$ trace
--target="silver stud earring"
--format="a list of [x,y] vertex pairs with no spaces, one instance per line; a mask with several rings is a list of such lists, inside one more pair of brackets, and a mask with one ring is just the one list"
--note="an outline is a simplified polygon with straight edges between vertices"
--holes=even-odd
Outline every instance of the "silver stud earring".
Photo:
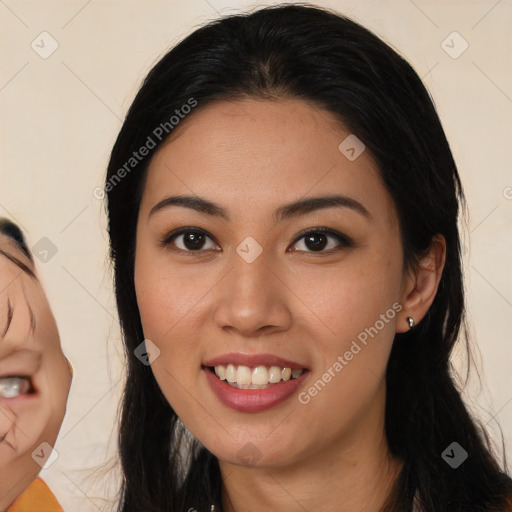
[[407,316],[408,325],[409,323],[409,328],[412,328],[413,327],[415,323],[413,318],[410,315],[408,318]]

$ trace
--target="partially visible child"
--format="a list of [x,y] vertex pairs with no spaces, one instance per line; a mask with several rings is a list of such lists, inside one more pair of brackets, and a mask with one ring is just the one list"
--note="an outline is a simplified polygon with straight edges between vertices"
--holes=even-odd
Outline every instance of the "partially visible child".
[[17,225],[8,220],[0,218],[0,512],[63,512],[62,508],[48,486],[38,475],[50,456],[64,418],[72,376],[72,368],[62,351],[57,326],[42,286],[37,275],[33,258]]

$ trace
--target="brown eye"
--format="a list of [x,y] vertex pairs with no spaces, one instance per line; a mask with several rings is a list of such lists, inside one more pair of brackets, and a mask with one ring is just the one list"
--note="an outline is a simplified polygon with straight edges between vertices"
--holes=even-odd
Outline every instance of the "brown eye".
[[[294,246],[300,240],[304,239],[304,248],[295,250],[299,252],[327,253],[349,247],[353,247],[353,242],[350,238],[343,234],[328,228],[318,228],[304,232],[295,239]],[[213,240],[205,231],[192,228],[182,228],[167,235],[165,239],[160,242],[164,246],[174,246],[173,249],[185,252],[204,252],[218,247]],[[211,240],[210,246],[208,247],[208,240]]]
[[161,243],[166,246],[171,244],[176,246],[178,250],[189,252],[198,252],[209,249],[215,248],[215,244],[211,247],[205,247],[207,240],[212,240],[204,231],[195,229],[186,228],[170,234]]
[[[327,228],[316,228],[316,229],[305,232],[295,240],[294,245],[298,243],[299,240],[304,240],[302,243],[304,249],[298,249],[299,252],[329,252],[339,250],[345,247],[349,247],[353,246],[352,240],[347,236]],[[337,241],[329,244],[329,239]]]

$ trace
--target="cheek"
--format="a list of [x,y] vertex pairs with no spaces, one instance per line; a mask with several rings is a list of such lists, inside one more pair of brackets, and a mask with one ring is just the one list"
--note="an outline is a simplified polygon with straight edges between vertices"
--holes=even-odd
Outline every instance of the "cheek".
[[45,362],[45,371],[47,379],[48,392],[50,400],[49,407],[51,407],[54,426],[62,422],[66,409],[72,379],[64,356],[59,347],[59,349],[49,356]]
[[159,356],[152,362],[151,367],[156,379],[164,393],[174,396],[181,383],[194,382],[199,369],[197,355],[200,342],[199,336],[194,336],[195,330],[192,326],[199,322],[197,316],[201,310],[201,299],[208,288],[205,279],[197,269],[193,271],[178,271],[176,266],[171,265],[158,256],[152,258],[152,264],[148,265],[142,252],[136,261],[134,277],[138,307],[145,340],[149,339],[160,351]]
[[135,275],[136,296],[145,338],[164,341],[177,328],[182,321],[190,321],[194,314],[194,310],[204,293],[204,283],[196,282],[181,275],[172,275],[169,269],[163,268],[154,265],[150,267],[139,268]]
[[205,296],[222,277],[212,266],[195,264],[185,258],[179,262],[164,249],[155,247],[155,242],[150,240],[148,232],[142,232],[136,247],[136,254],[134,270],[134,280],[137,302],[145,337],[155,342],[171,337],[173,333],[182,328],[182,324],[190,324],[201,309],[204,303]]
[[[396,318],[402,307],[396,300],[399,295],[400,273],[399,264],[391,257],[375,257],[369,253],[337,267],[327,274],[324,269],[311,279],[302,277],[302,291],[305,302],[315,313],[320,321],[311,321],[307,327],[315,339],[317,358],[317,367],[311,383],[302,396],[301,404],[315,403],[310,407],[318,411],[331,409],[333,403],[339,404],[347,418],[358,414],[368,408],[382,382],[394,337]],[[335,417],[333,421],[340,421],[339,415],[332,413]]]
[[[396,311],[392,307],[399,295],[400,275],[398,265],[391,259],[364,257],[355,258],[328,271],[324,268],[299,274],[293,289],[321,322],[318,322],[323,338],[343,341],[355,337],[366,328],[373,326],[380,317],[388,312],[386,326],[393,324]],[[379,330],[386,330],[379,323]]]
[[311,430],[327,438],[349,430],[352,423],[371,412],[380,398],[387,364],[394,337],[396,316],[401,307],[395,300],[393,280],[381,273],[369,270],[359,275],[353,272],[343,276],[339,275],[309,291],[308,304],[320,304],[320,309],[314,309],[321,321],[308,324],[315,341],[316,365],[308,384],[298,398]]

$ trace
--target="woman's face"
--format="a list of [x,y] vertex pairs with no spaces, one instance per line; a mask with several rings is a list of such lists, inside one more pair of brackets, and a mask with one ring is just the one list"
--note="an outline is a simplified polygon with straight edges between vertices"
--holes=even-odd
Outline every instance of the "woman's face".
[[34,264],[11,237],[4,233],[0,233],[0,248],[5,254],[0,253],[0,510],[5,509],[35,478],[51,454],[49,447],[54,445],[65,413],[71,378],[67,363],[61,349],[57,327],[41,284],[38,279],[32,277],[9,258],[14,257],[35,273]]
[[[135,287],[143,328],[155,378],[168,401],[193,435],[221,460],[240,465],[276,466],[294,463],[306,458],[327,453],[335,446],[349,448],[357,437],[383,428],[386,365],[395,333],[407,330],[406,313],[401,302],[407,295],[409,282],[403,270],[402,249],[396,211],[369,153],[327,113],[298,100],[263,101],[241,100],[213,103],[184,120],[170,143],[165,144],[152,159],[139,213],[136,244]],[[289,205],[325,196],[344,196],[330,203],[322,200],[295,207]],[[161,202],[172,196],[189,196],[188,206]],[[261,389],[235,389],[249,382],[258,384]],[[230,385],[220,377],[238,381]],[[287,367],[296,371],[291,379]],[[171,239],[170,233],[184,229]],[[218,377],[211,371],[216,364]]]

